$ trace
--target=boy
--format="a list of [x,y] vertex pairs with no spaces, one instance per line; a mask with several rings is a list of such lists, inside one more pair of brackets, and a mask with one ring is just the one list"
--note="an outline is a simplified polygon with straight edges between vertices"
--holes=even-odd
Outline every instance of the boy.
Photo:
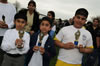
[[74,25],[69,26],[62,28],[56,36],[55,39],[55,44],[60,47],[58,58],[56,65],[57,66],[81,66],[82,59],[82,55],[84,55],[81,53],[91,53],[92,51],[93,46],[91,34],[86,30],[81,27],[85,24],[85,23],[88,16],[88,11],[86,9],[82,8],[81,8],[77,10],[74,17],[73,16]]
[[25,65],[28,66],[49,66],[49,64],[51,57],[55,56],[56,54],[56,52],[53,39],[52,38],[48,33],[51,29],[52,25],[52,20],[50,18],[46,17],[42,18],[40,25],[40,32],[38,32],[32,35],[30,41],[30,49],[27,55],[26,61]]
[[[20,13],[17,13],[14,18],[14,22],[16,27],[15,29],[11,29],[7,30],[4,36],[1,47],[6,53],[4,57],[4,60],[2,66],[24,66],[24,56],[27,52],[29,48],[29,42],[30,38],[29,34],[23,31],[24,28],[27,22],[26,16],[22,16],[24,15]],[[20,31],[23,33],[18,32]]]

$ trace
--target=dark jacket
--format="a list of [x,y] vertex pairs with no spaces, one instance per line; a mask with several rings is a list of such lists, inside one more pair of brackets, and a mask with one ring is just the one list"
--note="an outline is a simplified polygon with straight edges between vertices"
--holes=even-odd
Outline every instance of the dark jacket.
[[[34,13],[33,22],[32,29],[30,30],[34,30],[36,33],[39,29],[39,15],[35,10]],[[28,9],[23,9],[18,12],[22,13],[27,16],[27,13]]]
[[95,29],[93,29],[93,26],[89,26],[85,28],[90,32],[92,36],[94,49],[98,48],[97,47],[96,39],[97,33],[98,29],[99,31],[98,27]]
[[[56,49],[55,48],[53,38],[52,40],[51,36],[49,36],[44,47],[45,51],[46,52],[42,55],[43,59],[43,66],[49,66],[50,59],[56,55]],[[26,57],[25,66],[28,66],[29,61],[30,63],[31,58],[34,53],[34,51],[32,50],[35,45],[36,45],[37,39],[39,33],[40,32],[36,33],[31,36],[30,43],[30,49],[27,54]]]

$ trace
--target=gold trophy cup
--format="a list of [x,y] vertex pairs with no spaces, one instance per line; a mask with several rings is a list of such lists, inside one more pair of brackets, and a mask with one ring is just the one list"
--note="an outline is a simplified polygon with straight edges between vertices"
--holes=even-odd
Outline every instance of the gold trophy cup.
[[[24,31],[23,30],[19,30],[18,35],[19,33],[19,37],[22,41],[22,39],[24,35]],[[18,43],[17,46],[19,49],[23,48],[24,47],[23,43]]]
[[5,24],[5,17],[6,16],[2,15],[2,19],[4,22]]
[[41,46],[42,40],[44,36],[43,32],[42,34],[41,32],[39,35],[40,39],[39,40],[38,46]]
[[80,31],[78,30],[75,34],[75,39],[74,43],[77,47],[78,44],[78,42],[80,35]]

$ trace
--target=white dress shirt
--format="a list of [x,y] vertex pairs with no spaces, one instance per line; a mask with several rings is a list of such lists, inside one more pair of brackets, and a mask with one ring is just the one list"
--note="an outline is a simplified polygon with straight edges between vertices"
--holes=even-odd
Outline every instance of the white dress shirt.
[[29,51],[29,47],[30,35],[26,32],[25,31],[24,35],[22,39],[24,41],[23,45],[24,43],[24,47],[22,49],[18,49],[15,45],[16,38],[17,39],[19,39],[19,35],[17,30],[15,29],[10,29],[6,31],[4,35],[3,42],[2,40],[1,48],[8,53],[13,54],[23,54],[27,53],[28,49]]
[[[14,25],[14,15],[16,14],[16,10],[14,6],[15,5],[9,4],[11,3],[7,3],[5,4],[0,2],[0,21],[4,21],[2,19],[3,14],[5,17],[5,22],[8,26],[8,28],[12,28]],[[0,36],[3,36],[5,32],[7,29],[0,28]]]

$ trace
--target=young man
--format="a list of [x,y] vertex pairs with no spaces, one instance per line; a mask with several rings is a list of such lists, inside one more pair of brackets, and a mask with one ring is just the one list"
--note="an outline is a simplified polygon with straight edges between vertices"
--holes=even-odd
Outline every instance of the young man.
[[88,11],[86,9],[82,8],[81,8],[77,10],[74,17],[73,16],[74,25],[69,26],[62,28],[56,36],[55,39],[55,44],[60,47],[58,58],[56,65],[57,66],[81,66],[82,59],[83,53],[91,53],[92,51],[93,46],[91,34],[86,30],[81,27],[85,24],[85,23],[88,16]]
[[99,26],[99,19],[98,18],[94,18],[93,20],[93,24],[90,26],[86,28],[91,34],[93,39],[93,43],[94,49],[97,49],[96,36],[96,34],[99,29],[98,24]]
[[[92,25],[86,27],[87,30],[90,32],[93,40],[93,47],[94,47],[93,53],[90,53],[90,54],[85,54],[84,56],[86,56],[86,57],[83,57],[83,63],[84,65],[81,66],[86,66],[87,65],[87,66],[94,66],[95,63],[97,63],[96,59],[97,60],[97,52],[98,50],[97,50],[98,49],[97,47],[98,47],[98,45],[96,41],[96,35],[97,35],[99,29],[98,24],[99,25],[99,19],[98,18],[94,18],[93,21]],[[84,59],[87,59],[86,61],[86,64],[84,63]],[[88,62],[88,60],[91,60]],[[87,59],[88,57],[89,59]],[[94,59],[91,59],[94,58]],[[92,57],[92,58],[91,57]],[[95,62],[96,61],[96,62]]]
[[100,66],[100,23],[99,26],[96,36],[97,34],[96,39],[98,52],[98,66]]
[[3,49],[6,53],[4,56],[4,60],[2,64],[2,66],[24,66],[25,56],[25,55],[27,52],[29,48],[29,44],[30,36],[27,32],[24,31],[24,28],[27,22],[27,20],[26,15],[25,17],[22,13],[18,13],[16,14],[14,20],[15,18],[14,22],[16,27],[15,29],[11,29],[7,30],[5,34],[4,33],[4,37],[1,45],[2,51]]
[[[14,6],[15,5],[13,5],[9,3],[8,4],[8,0],[0,0],[0,46],[1,46],[2,39],[4,35],[5,31],[13,27],[14,23],[13,24],[14,16],[16,14],[16,10]],[[3,59],[3,57],[4,53],[1,49],[0,47],[0,65],[1,66]]]

